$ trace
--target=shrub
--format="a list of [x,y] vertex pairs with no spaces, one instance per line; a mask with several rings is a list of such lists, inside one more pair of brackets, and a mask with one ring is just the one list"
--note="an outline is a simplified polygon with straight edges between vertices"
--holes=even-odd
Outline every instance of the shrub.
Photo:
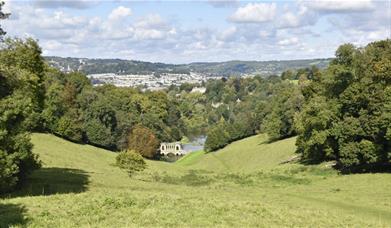
[[142,171],[146,168],[146,164],[143,158],[140,154],[133,150],[128,150],[119,153],[116,158],[116,165],[120,168],[125,170],[128,172],[129,176],[131,176],[136,172]]

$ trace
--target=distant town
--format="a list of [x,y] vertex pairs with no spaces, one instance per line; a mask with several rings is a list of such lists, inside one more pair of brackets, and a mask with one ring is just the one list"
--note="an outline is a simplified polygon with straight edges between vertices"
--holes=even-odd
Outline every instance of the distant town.
[[189,83],[193,84],[205,82],[210,79],[218,79],[224,76],[208,76],[204,74],[196,73],[192,72],[189,74],[183,74],[163,73],[156,76],[156,74],[128,74],[122,75],[113,73],[91,74],[87,75],[94,85],[111,84],[120,87],[137,87],[141,88],[145,90],[158,90],[162,89],[167,88],[172,85],[179,86],[185,83]]
[[252,77],[256,75],[260,75],[265,77],[269,75],[279,75],[284,71],[290,69],[309,68],[313,66],[320,68],[324,68],[329,64],[330,59],[280,60],[282,61],[239,61],[217,62],[190,63],[188,64],[175,64],[155,63],[131,60],[111,59],[67,58],[52,56],[44,57],[49,65],[58,69],[63,72],[79,71],[85,73],[95,86],[106,84],[112,84],[119,87],[138,87],[144,90],[158,90],[166,88],[172,85],[178,86],[185,83],[197,83],[201,84],[206,81],[212,79],[220,79],[224,77]]

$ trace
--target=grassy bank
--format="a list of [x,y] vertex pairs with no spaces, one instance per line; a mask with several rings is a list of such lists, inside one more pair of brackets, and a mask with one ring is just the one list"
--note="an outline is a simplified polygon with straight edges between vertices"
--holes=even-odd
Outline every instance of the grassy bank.
[[391,174],[367,174],[341,175],[324,165],[312,166],[305,166],[298,164],[280,164],[295,155],[294,138],[284,140],[269,144],[263,135],[254,136],[234,143],[215,153],[197,152],[183,158],[175,163],[149,161],[147,170],[131,178],[113,165],[115,154],[92,146],[74,144],[51,135],[43,134],[34,134],[32,138],[34,145],[34,152],[39,154],[44,164],[43,168],[33,173],[30,182],[19,191],[0,200],[0,227],[16,226],[43,227],[121,227],[144,226],[326,226],[358,226],[387,227],[391,226]]

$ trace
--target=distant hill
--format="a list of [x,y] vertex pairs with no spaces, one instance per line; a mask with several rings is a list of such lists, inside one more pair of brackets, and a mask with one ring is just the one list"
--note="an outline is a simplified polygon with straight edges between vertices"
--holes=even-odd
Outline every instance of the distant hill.
[[304,60],[292,60],[270,61],[231,61],[225,62],[203,63],[192,63],[188,65],[192,71],[202,73],[214,75],[222,75],[227,76],[232,75],[237,76],[249,74],[272,75],[280,75],[284,71],[290,69],[294,69],[305,68],[315,66],[322,69],[327,67],[331,59],[308,59]]
[[295,69],[316,66],[320,68],[325,68],[329,63],[331,59],[317,59],[295,60],[269,61],[239,61],[217,62],[202,62],[186,64],[172,64],[145,62],[132,60],[110,59],[69,58],[66,58],[51,56],[44,57],[51,66],[55,67],[62,71],[81,71],[87,74],[113,73],[120,74],[156,74],[165,73],[188,74],[191,72],[199,73],[212,76],[238,76],[259,74],[262,75],[268,75],[279,74],[288,69]]

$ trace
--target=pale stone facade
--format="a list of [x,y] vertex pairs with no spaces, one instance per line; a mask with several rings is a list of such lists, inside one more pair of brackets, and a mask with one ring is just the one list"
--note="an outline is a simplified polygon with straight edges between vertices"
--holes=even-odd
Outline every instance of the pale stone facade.
[[181,144],[178,142],[174,143],[161,143],[160,148],[160,154],[165,155],[169,155],[167,154],[171,153],[175,155],[184,155],[184,151]]

